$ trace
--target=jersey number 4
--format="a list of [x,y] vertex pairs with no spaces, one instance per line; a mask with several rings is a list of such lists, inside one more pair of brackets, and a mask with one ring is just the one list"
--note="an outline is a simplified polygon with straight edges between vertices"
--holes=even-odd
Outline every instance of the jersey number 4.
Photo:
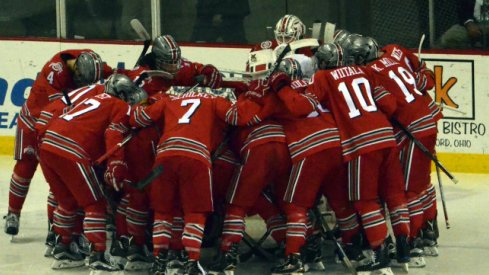
[[179,124],[186,124],[190,123],[190,119],[200,105],[201,103],[200,99],[187,99],[182,101],[180,106],[184,107],[190,105],[190,107],[187,111],[178,121]]

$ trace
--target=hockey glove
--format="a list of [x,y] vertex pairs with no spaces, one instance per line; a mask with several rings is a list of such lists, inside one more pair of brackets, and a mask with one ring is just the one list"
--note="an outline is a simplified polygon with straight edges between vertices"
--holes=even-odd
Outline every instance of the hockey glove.
[[261,105],[263,105],[263,97],[270,91],[269,82],[261,79],[257,80],[253,80],[253,81],[249,83],[249,87],[248,91],[244,94],[245,96],[246,97],[252,100]]
[[124,161],[116,160],[112,160],[114,161],[110,161],[108,165],[105,173],[104,176],[106,183],[113,187],[115,191],[119,191],[122,189],[124,181],[127,181],[127,165]]
[[202,84],[204,86],[211,88],[216,89],[221,87],[222,79],[222,77],[220,73],[217,68],[212,65],[207,65],[202,68],[201,73],[204,77]]
[[286,74],[283,72],[276,72],[272,74],[269,80],[271,90],[274,92],[278,92],[285,86],[290,85],[291,81],[290,77]]

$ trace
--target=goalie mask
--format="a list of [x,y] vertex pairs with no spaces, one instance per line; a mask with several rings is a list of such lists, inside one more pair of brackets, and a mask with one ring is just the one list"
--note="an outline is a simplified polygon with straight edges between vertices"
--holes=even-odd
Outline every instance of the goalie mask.
[[315,55],[317,62],[318,68],[319,70],[332,69],[346,65],[345,58],[344,50],[339,44],[335,43],[328,43],[319,47]]
[[105,93],[112,95],[121,99],[125,101],[131,105],[145,101],[148,97],[145,91],[141,88],[135,85],[128,76],[121,74],[112,74],[107,80],[105,84]]
[[179,70],[181,66],[181,50],[179,46],[171,35],[163,35],[158,37],[154,40],[152,48],[152,52],[155,58],[155,65],[157,69],[162,70],[168,72],[172,74],[176,74]]
[[76,86],[79,87],[85,86],[96,82],[100,80],[102,76],[103,70],[103,62],[101,58],[97,53],[93,52],[82,52],[78,57],[75,62],[75,68],[73,78],[73,80]]
[[306,31],[306,27],[303,23],[297,16],[293,15],[284,15],[277,23],[274,31],[276,40],[278,44],[290,43],[290,42],[301,39],[305,35]]
[[292,80],[302,79],[303,75],[302,73],[301,64],[296,59],[292,58],[284,58],[281,62],[279,66],[278,70],[283,72],[287,74],[291,79]]
[[353,37],[350,42],[352,42],[348,46],[348,51],[350,55],[353,59],[354,63],[358,65],[364,65],[378,58],[379,54],[379,48],[377,42],[373,38],[367,37],[359,36],[357,37]]

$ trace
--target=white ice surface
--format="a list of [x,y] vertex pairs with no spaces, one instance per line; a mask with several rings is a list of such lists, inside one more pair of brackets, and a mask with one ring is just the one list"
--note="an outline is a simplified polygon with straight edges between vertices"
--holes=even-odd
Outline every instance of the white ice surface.
[[[460,180],[456,186],[447,177],[443,175],[443,183],[451,227],[448,231],[445,227],[441,201],[438,192],[438,206],[439,212],[438,221],[440,228],[439,251],[441,256],[433,258],[426,258],[427,264],[426,268],[418,269],[411,268],[408,274],[489,274],[489,174],[454,174]],[[0,245],[0,274],[89,274],[89,269],[81,268],[70,270],[56,271],[50,270],[51,259],[43,257],[44,249],[44,240],[47,232],[46,209],[47,185],[39,169],[35,176],[25,203],[21,218],[20,233],[11,243],[10,237],[3,233],[3,220],[1,220]],[[0,209],[3,213],[7,213],[9,182],[14,162],[10,156],[0,156]],[[256,260],[241,264],[236,274],[269,274],[270,267],[274,264]],[[334,265],[329,258],[326,263],[327,274],[349,274],[339,265]],[[397,274],[405,273],[398,269],[392,269]],[[249,232],[256,237],[261,232]],[[310,272],[309,274],[326,274],[323,272]],[[436,175],[432,174],[432,180],[436,183]],[[133,272],[125,274],[138,274]]]

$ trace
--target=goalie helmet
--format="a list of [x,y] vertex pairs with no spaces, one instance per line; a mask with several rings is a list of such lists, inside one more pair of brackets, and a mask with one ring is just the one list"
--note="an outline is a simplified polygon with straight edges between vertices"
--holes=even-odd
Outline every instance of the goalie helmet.
[[181,66],[181,50],[179,46],[171,35],[163,35],[158,37],[154,40],[152,48],[152,52],[155,58],[155,65],[157,69],[163,70],[168,72],[174,74],[178,72]]
[[297,16],[293,15],[284,15],[277,23],[274,31],[276,40],[278,44],[290,43],[290,42],[301,39],[305,35],[306,31],[306,27],[303,23]]
[[283,72],[287,74],[291,79],[292,80],[302,79],[303,75],[301,67],[299,61],[293,58],[284,58],[279,65],[279,66],[278,70]]
[[379,47],[376,41],[372,38],[368,37],[359,36],[351,38],[351,42],[348,46],[348,50],[349,54],[352,58],[354,63],[358,65],[364,65],[378,58],[379,56]]
[[107,80],[105,84],[105,93],[112,95],[121,99],[125,101],[131,105],[141,102],[147,99],[147,95],[145,91],[141,88],[135,85],[128,76],[121,74],[112,74]]
[[319,47],[315,55],[317,62],[318,69],[323,70],[327,69],[331,69],[343,66],[348,65],[345,61],[345,57],[344,50],[338,43],[328,43]]
[[103,71],[103,62],[101,58],[97,53],[93,52],[82,52],[78,57],[75,62],[75,68],[73,78],[73,80],[76,86],[79,87],[85,86],[96,82],[101,79]]

